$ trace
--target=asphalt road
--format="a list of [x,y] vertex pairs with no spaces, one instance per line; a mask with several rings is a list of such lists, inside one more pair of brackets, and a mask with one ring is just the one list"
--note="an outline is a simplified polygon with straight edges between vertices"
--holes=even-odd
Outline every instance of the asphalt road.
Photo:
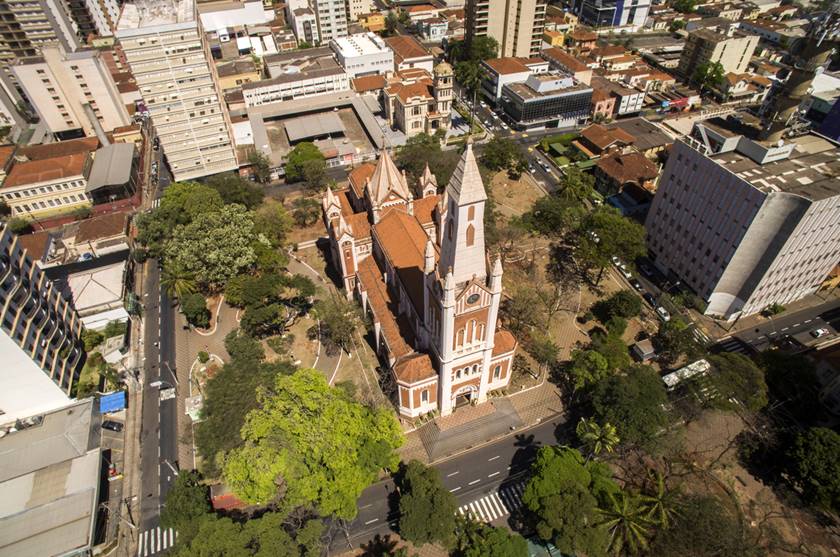
[[[553,419],[462,455],[453,457],[434,465],[440,472],[445,487],[455,494],[459,506],[477,500],[507,483],[521,481],[526,475],[539,447],[557,444],[559,438],[568,439],[569,435],[565,431],[563,417],[558,415]],[[348,536],[352,545],[356,547],[379,534],[386,535],[396,527],[398,515],[394,481],[388,480],[377,483],[364,491],[357,502],[359,512],[355,520],[348,524]],[[333,540],[332,549],[347,548],[347,537],[343,536]]]
[[[738,330],[731,335],[760,351],[769,348],[771,341],[787,336],[791,336],[802,344],[809,345],[818,341],[809,332],[822,328],[828,329],[832,336],[840,333],[840,300],[834,299],[818,306],[771,318],[757,326]],[[819,340],[826,340],[831,337],[824,337]]]

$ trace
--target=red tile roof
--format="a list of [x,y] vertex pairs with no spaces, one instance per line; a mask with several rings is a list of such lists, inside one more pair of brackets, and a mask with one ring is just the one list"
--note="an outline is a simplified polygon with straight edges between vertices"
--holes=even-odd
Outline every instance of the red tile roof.
[[421,224],[425,225],[434,222],[433,213],[440,197],[436,195],[426,197],[414,200],[414,215]]
[[563,66],[572,72],[576,72],[585,71],[589,69],[587,65],[567,52],[559,48],[554,47],[552,48],[546,49],[541,52],[543,56]]
[[494,356],[507,353],[512,351],[517,347],[517,342],[514,336],[508,331],[504,329],[498,329],[494,336],[494,341],[493,354]]
[[504,58],[495,58],[486,60],[483,62],[497,73],[501,75],[524,72],[528,72],[529,70],[527,66],[518,58],[512,57],[508,57]]
[[428,355],[419,353],[406,357],[394,366],[394,373],[398,381],[409,385],[417,383],[437,377],[437,374]]
[[373,91],[383,89],[386,84],[386,80],[384,76],[380,75],[370,75],[356,78],[352,80],[352,89],[360,93]]
[[418,41],[413,36],[407,35],[399,35],[390,37],[384,39],[386,43],[394,52],[395,62],[400,63],[407,59],[427,57],[431,56],[430,52]]
[[373,175],[376,165],[372,163],[366,162],[355,168],[349,173],[349,183],[357,197],[361,200],[364,196],[364,190],[366,182]]
[[3,187],[11,187],[57,180],[79,176],[83,173],[89,154],[85,153],[77,153],[67,156],[59,156],[48,159],[36,160],[14,164],[3,183]]
[[[410,342],[411,338],[409,331],[401,328],[391,309],[392,300],[381,271],[374,257],[371,255],[361,261],[357,272],[362,288],[367,294],[367,298],[376,320],[380,325],[380,330],[386,341],[392,356],[397,359],[413,352]],[[404,333],[408,333],[409,338],[404,337]]]
[[75,243],[79,243],[117,236],[127,232],[129,216],[127,213],[123,213],[117,212],[87,219],[80,222],[75,237]]
[[429,238],[416,218],[398,209],[394,209],[388,212],[373,228],[378,244],[398,275],[402,284],[419,315],[423,310],[423,273],[425,246]]
[[85,138],[46,144],[34,145],[19,148],[17,154],[26,157],[31,160],[51,159],[50,158],[65,156],[77,153],[86,153],[96,150],[100,145],[99,140],[95,137]]
[[602,158],[598,161],[597,166],[602,172],[620,186],[633,182],[641,186],[644,182],[655,179],[659,175],[659,170],[657,166],[638,151],[625,154],[615,154]]

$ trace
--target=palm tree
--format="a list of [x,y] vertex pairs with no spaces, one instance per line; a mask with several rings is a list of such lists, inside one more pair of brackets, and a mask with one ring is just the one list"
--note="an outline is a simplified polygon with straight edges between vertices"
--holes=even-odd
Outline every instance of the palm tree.
[[608,531],[610,535],[609,551],[615,555],[630,554],[635,555],[648,548],[648,540],[650,533],[641,503],[638,497],[621,491],[616,497],[615,493],[610,495],[610,508],[600,511],[606,519],[602,524]]
[[588,454],[587,459],[588,460],[597,456],[603,452],[612,453],[615,447],[620,440],[615,427],[607,422],[602,426],[593,420],[589,420],[582,418],[577,425],[576,430],[576,434],[585,447]]
[[664,529],[668,528],[672,522],[675,516],[679,514],[679,490],[675,489],[672,490],[667,487],[664,476],[658,471],[649,469],[648,474],[650,482],[648,490],[639,496],[643,508],[645,512],[644,516],[650,522]]
[[197,284],[193,274],[179,265],[166,265],[163,272],[160,283],[167,293],[170,298],[176,297],[180,300],[189,295],[196,292]]

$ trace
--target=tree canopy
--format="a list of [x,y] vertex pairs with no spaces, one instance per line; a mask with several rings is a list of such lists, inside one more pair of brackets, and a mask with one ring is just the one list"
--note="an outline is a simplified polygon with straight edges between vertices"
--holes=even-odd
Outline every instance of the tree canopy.
[[627,319],[637,316],[641,313],[642,305],[641,299],[634,292],[625,289],[616,292],[608,298],[604,300],[600,300],[593,305],[592,311],[601,322],[606,324],[612,317],[619,317]]
[[488,524],[476,521],[469,518],[456,516],[456,526],[457,546],[451,554],[455,557],[526,557],[528,553],[527,543],[523,537],[503,527],[494,527]]
[[528,164],[525,154],[520,145],[507,138],[495,137],[482,147],[481,158],[484,165],[492,171],[506,170],[512,178],[518,177],[522,172],[526,170]]
[[750,557],[759,555],[759,549],[745,539],[738,519],[713,497],[696,495],[686,497],[681,501],[680,510],[671,526],[659,532],[652,544],[650,554],[662,557],[716,557],[727,556]]
[[198,293],[192,293],[181,299],[181,310],[189,324],[196,327],[205,328],[209,327],[211,315],[205,299],[203,295]]
[[757,412],[766,406],[768,402],[768,389],[764,377],[764,372],[753,360],[741,354],[733,353],[721,353],[707,358],[712,367],[710,375],[712,381],[720,395],[720,402],[727,407],[731,405],[729,401],[732,397],[746,406],[751,412]]
[[356,515],[356,501],[362,490],[372,483],[381,469],[394,469],[398,460],[394,451],[403,441],[400,427],[389,410],[376,410],[355,402],[342,390],[330,387],[320,372],[305,368],[289,376],[278,376],[272,392],[262,389],[257,395],[259,407],[249,413],[241,432],[245,444],[229,453],[226,459],[224,473],[228,485],[246,502],[257,504],[276,502],[290,508],[312,503],[320,514],[350,519]]
[[317,301],[314,307],[314,314],[319,321],[318,328],[321,340],[327,345],[327,349],[332,352],[340,350],[350,351],[354,334],[362,325],[362,318],[361,313],[357,305],[337,296],[332,296]]
[[411,460],[405,467],[399,483],[400,490],[399,507],[400,512],[399,531],[401,536],[419,546],[428,543],[441,543],[448,546],[452,541],[455,525],[454,518],[457,508],[456,497],[444,487],[439,472],[436,468],[427,466],[416,460]]
[[834,512],[840,512],[840,434],[831,429],[823,427],[813,427],[798,435],[788,454],[792,479],[802,490],[804,498],[811,503]]
[[228,204],[235,203],[245,206],[249,210],[255,209],[263,202],[264,194],[262,189],[258,186],[234,173],[215,174],[207,179],[207,185],[217,191],[224,203]]
[[664,365],[669,366],[675,364],[684,356],[690,363],[703,355],[703,348],[696,340],[692,331],[692,327],[679,319],[673,318],[669,321],[660,323],[658,331],[652,340],[660,360]]
[[[307,179],[305,175],[305,169],[307,161],[314,161],[317,166],[325,168],[325,159],[323,155],[315,144],[311,142],[300,142],[288,153],[285,168],[285,174],[287,183],[291,183],[303,181]],[[313,173],[315,168],[310,168],[309,172]]]
[[459,158],[457,151],[442,151],[438,137],[422,133],[411,137],[396,151],[395,162],[399,168],[408,174],[410,187],[416,185],[422,175],[427,164],[434,175],[439,186],[444,187],[448,182],[458,162]]
[[209,492],[208,488],[200,483],[201,477],[196,471],[181,471],[177,476],[166,497],[166,503],[161,510],[160,516],[161,524],[164,528],[172,528],[176,530],[181,538],[189,540],[194,537],[198,526],[197,520],[210,511]]
[[578,244],[575,254],[581,267],[586,270],[596,269],[602,272],[611,262],[610,258],[617,255],[626,260],[634,260],[646,253],[644,227],[623,216],[614,208],[602,205],[584,217],[577,229],[577,236]]

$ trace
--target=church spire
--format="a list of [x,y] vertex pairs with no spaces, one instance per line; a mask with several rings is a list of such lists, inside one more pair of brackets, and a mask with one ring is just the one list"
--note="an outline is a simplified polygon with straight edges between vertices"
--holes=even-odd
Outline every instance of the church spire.
[[447,189],[449,197],[453,199],[457,205],[461,205],[478,202],[486,201],[487,197],[473,150],[472,142],[468,141],[465,151],[449,182]]

